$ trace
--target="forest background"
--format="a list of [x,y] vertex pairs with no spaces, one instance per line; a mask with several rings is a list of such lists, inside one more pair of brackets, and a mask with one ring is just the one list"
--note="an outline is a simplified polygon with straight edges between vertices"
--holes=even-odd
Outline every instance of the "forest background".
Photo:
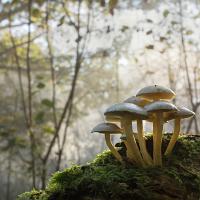
[[[185,133],[192,133],[199,134],[199,112],[200,100],[199,96],[200,88],[200,0],[167,0],[163,1],[153,0],[14,0],[0,0],[0,9],[0,127],[0,200],[15,200],[17,195],[32,188],[45,188],[49,176],[57,170],[61,170],[74,164],[83,164],[90,160],[98,153],[106,148],[104,138],[98,135],[91,135],[90,131],[98,123],[104,120],[103,113],[108,106],[134,95],[137,90],[144,86],[157,84],[169,87],[176,92],[177,98],[173,101],[178,105],[183,105],[196,112],[196,117],[184,123],[182,128]],[[165,131],[172,131],[172,124],[168,123]],[[152,130],[148,123],[144,125],[147,132]]]

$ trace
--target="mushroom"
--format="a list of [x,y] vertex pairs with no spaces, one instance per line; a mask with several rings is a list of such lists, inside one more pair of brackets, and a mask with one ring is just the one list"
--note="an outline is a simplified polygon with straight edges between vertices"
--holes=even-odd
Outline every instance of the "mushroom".
[[145,106],[146,111],[149,113],[153,114],[153,130],[154,128],[153,137],[153,141],[154,139],[153,146],[153,157],[154,165],[161,166],[162,166],[162,153],[161,151],[162,141],[163,123],[164,125],[163,113],[167,112],[176,111],[177,111],[177,107],[172,104],[168,102],[162,101],[156,101],[152,103]]
[[[174,124],[174,131],[164,154],[166,155],[170,155],[173,149],[179,135],[180,131],[180,125],[181,119],[191,117],[196,114],[184,107],[177,107],[168,101],[175,97],[175,93],[170,89],[162,86],[156,85],[151,85],[143,88],[137,92],[136,96],[133,96],[127,99],[122,103],[115,104],[108,108],[104,113],[107,123],[102,123],[96,126],[91,132],[96,132],[103,133],[105,136],[106,143],[109,148],[118,161],[119,160],[123,164],[123,161],[122,157],[117,150],[113,145],[111,141],[111,134],[116,133],[123,134],[120,138],[124,143],[126,147],[126,154],[129,160],[143,166],[151,165],[162,166],[162,137],[163,127],[164,123],[170,120],[175,119]],[[144,135],[143,126],[143,120],[153,122],[153,161],[147,150],[146,143]],[[139,133],[134,133],[132,129],[132,124],[133,120],[137,122],[137,132]]]
[[[141,151],[142,155],[144,159],[147,163],[148,165],[152,165],[153,161],[147,150],[146,145],[146,143],[143,132],[143,125],[141,120],[137,120],[138,138],[137,135],[134,137],[137,137],[139,142],[139,144]],[[136,105],[139,106],[143,107],[148,104],[151,103],[149,100],[138,98],[140,97],[133,96],[129,98],[124,101],[126,103],[131,103]]]
[[[141,89],[137,92],[136,97],[137,97],[148,100],[149,101],[165,100],[169,100],[175,97],[175,93],[170,89],[162,86],[156,85],[151,85],[153,86],[148,86]],[[149,121],[154,121],[153,124],[153,143],[154,165],[155,163],[155,157],[156,151],[155,153],[156,143],[157,143],[156,140],[157,127],[156,122],[155,115],[150,114],[149,117]]]
[[140,97],[151,101],[153,100],[154,101],[163,99],[161,100],[169,100],[174,98],[175,97],[175,93],[170,89],[162,86],[156,85],[151,85],[153,86],[148,86],[143,88],[137,92],[136,97]]
[[[146,155],[144,155],[144,160],[143,159],[141,155],[135,139],[133,136],[132,131],[132,120],[137,120],[138,123],[139,121],[138,130],[141,131],[140,124],[142,120],[147,118],[147,113],[143,108],[133,104],[127,103],[120,103],[118,104],[113,105],[106,110],[104,114],[106,116],[117,116],[121,117],[121,123],[127,138],[128,148],[130,148],[130,153],[131,157],[135,157],[136,158],[136,162],[144,166],[145,165],[144,161],[145,160],[146,162]],[[141,145],[141,152],[145,153],[144,147],[145,146]],[[143,143],[139,140],[141,140],[141,137],[138,138],[140,144],[141,143]]]
[[175,119],[174,124],[174,132],[172,136],[165,152],[164,155],[168,156],[169,155],[170,155],[178,138],[180,131],[180,125],[181,119],[186,118],[188,118],[194,116],[195,114],[194,112],[184,107],[178,107],[178,111],[173,113],[171,113],[167,116],[165,118],[166,122],[167,121],[174,119]]
[[108,147],[112,153],[116,158],[116,159],[122,163],[123,161],[121,156],[118,152],[113,145],[111,141],[111,134],[121,134],[122,132],[122,131],[116,124],[108,123],[102,123],[100,124],[99,124],[92,129],[91,133],[96,132],[97,132],[101,133],[105,135],[105,140]]

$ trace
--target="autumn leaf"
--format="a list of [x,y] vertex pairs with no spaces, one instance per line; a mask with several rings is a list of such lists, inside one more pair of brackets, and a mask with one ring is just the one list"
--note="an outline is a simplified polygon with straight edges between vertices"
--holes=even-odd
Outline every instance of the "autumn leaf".
[[154,49],[154,45],[148,45],[144,48],[149,49]]
[[110,0],[109,3],[109,11],[112,16],[114,13],[114,9],[116,6],[118,2],[118,0]]
[[145,33],[148,35],[152,33],[152,30],[150,30]]
[[187,32],[186,30],[186,35],[192,35],[193,33],[193,31],[189,30]]

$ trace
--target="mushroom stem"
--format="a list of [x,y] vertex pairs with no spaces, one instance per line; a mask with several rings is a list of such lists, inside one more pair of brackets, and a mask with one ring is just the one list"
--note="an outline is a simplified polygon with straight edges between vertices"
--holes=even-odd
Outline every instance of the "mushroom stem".
[[[131,150],[131,148],[128,143],[127,140],[123,140],[124,143],[126,147],[126,155],[128,159],[132,162],[132,161],[137,162],[137,160],[134,153],[133,155],[130,150]],[[120,127],[123,128],[123,120],[121,120],[120,123]],[[134,134],[134,137],[136,137],[136,133],[132,133]],[[125,132],[125,130],[123,134],[124,135],[126,136]]]
[[108,147],[112,153],[116,158],[116,159],[122,163],[123,163],[123,160],[121,156],[111,142],[111,134],[105,134],[105,140]]
[[146,143],[143,132],[143,125],[142,120],[139,120],[138,118],[137,122],[138,138],[138,140],[140,148],[141,153],[145,163],[148,165],[152,165],[153,163],[153,161],[147,150],[146,145]]
[[167,156],[171,154],[171,153],[178,138],[180,131],[180,123],[181,119],[180,118],[176,118],[174,124],[174,132],[171,138],[166,150],[164,154],[165,155]]
[[135,156],[136,155],[131,154],[130,149],[131,149],[127,141],[128,140],[123,140],[123,141],[125,145],[127,150],[126,151],[126,155],[128,159],[132,162],[136,162],[137,164],[137,160]]
[[131,156],[131,157],[135,157],[136,158],[136,162],[142,165],[142,166],[146,166],[145,165],[144,161],[141,155],[135,139],[133,136],[132,131],[132,120],[128,118],[127,117],[124,121],[123,119],[123,126],[127,139],[127,143],[128,143],[127,147],[130,149],[129,152]]
[[156,120],[154,116],[153,119],[153,162],[155,166],[156,149],[156,141],[157,135]]
[[158,166],[162,166],[162,139],[163,123],[163,114],[161,112],[157,112],[156,115],[155,124],[156,122],[156,131],[155,140],[154,155],[155,155],[153,159],[154,159],[154,165]]
[[[124,140],[123,141],[126,147],[126,155],[128,159],[132,162],[133,162],[133,161],[137,163],[137,160],[135,154],[131,154],[130,150],[131,148],[128,143],[127,140],[128,139]],[[120,124],[121,129],[124,129],[123,126],[124,128],[123,123],[123,119],[122,121],[121,119]],[[125,130],[124,133],[121,135],[125,135],[126,137]]]

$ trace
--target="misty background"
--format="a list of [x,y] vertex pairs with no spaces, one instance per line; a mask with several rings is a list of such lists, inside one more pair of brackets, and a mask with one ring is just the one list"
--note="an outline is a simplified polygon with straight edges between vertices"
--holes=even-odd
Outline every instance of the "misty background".
[[[61,170],[74,164],[85,164],[106,148],[103,136],[98,134],[90,134],[91,129],[98,123],[104,121],[103,113],[107,107],[115,103],[120,102],[133,95],[141,88],[148,85],[156,84],[169,87],[176,92],[177,96],[173,103],[187,107],[196,113],[196,117],[185,121],[182,126],[182,131],[186,134],[199,134],[200,76],[200,0],[167,0],[163,1],[155,0],[65,0],[0,0],[0,9],[0,121],[0,200],[13,200],[19,194],[34,188],[40,189],[45,188],[48,179],[53,172]],[[173,124],[165,125],[165,132],[173,131]],[[145,130],[150,132],[152,128],[150,123],[145,123]],[[116,137],[115,142],[120,141]]]

